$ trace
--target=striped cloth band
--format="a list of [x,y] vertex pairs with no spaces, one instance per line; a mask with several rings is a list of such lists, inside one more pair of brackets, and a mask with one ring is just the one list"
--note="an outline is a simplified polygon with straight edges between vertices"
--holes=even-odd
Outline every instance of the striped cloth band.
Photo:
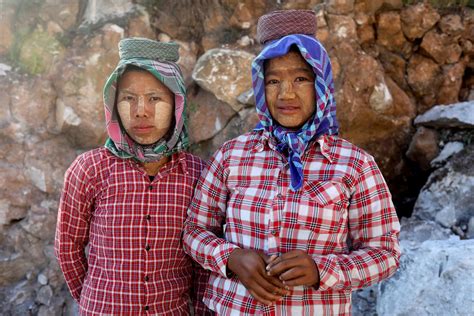
[[179,44],[172,42],[167,43],[159,42],[145,38],[133,37],[135,38],[126,38],[120,41],[119,46],[119,53],[120,59],[144,58],[145,59],[165,61],[174,62],[178,61],[179,57]]

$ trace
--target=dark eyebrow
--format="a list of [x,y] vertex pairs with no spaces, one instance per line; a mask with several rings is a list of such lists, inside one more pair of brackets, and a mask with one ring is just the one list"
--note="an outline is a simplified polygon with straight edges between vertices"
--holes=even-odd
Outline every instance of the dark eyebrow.
[[[304,72],[310,75],[314,76],[314,73],[309,69],[302,67],[298,67],[290,70],[292,72]],[[276,76],[283,71],[276,70],[278,71],[276,71],[268,70],[270,71],[266,71],[264,75],[267,76],[272,76],[272,75]]]

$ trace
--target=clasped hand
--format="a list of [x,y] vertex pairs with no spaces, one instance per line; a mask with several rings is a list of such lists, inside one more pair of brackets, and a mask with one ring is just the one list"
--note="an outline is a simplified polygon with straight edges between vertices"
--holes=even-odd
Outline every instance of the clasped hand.
[[319,272],[316,265],[311,257],[305,252],[301,250],[294,250],[286,253],[280,256],[268,256],[259,251],[248,249],[235,249],[230,255],[227,266],[239,279],[255,299],[263,304],[270,305],[279,300],[290,292],[291,288],[302,285],[309,286],[313,286],[319,283]]

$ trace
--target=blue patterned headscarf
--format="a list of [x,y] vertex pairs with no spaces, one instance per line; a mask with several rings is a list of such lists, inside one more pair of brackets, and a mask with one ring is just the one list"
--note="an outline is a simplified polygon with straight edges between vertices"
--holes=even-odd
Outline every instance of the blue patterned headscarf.
[[[303,186],[303,167],[301,158],[309,142],[324,134],[333,135],[338,133],[338,125],[336,117],[336,106],[334,96],[334,86],[331,66],[328,54],[320,42],[311,36],[299,34],[292,34],[267,43],[261,52],[254,60],[252,64],[252,79],[258,117],[260,121],[255,130],[268,130],[278,141],[277,150],[287,156],[290,168],[291,180],[290,188],[295,192]],[[269,111],[265,98],[264,69],[264,61],[287,54],[292,45],[296,45],[305,61],[312,67],[315,75],[315,99],[316,109],[314,115],[297,131],[288,130],[274,121]]]

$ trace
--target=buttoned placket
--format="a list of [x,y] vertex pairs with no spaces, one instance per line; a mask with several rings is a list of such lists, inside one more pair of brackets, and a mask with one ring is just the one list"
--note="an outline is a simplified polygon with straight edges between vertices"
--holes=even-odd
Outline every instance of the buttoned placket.
[[273,182],[272,190],[271,194],[272,198],[272,205],[269,213],[268,228],[268,249],[269,255],[280,255],[280,248],[279,241],[280,243],[281,219],[283,215],[287,189],[283,180],[283,178],[287,169],[287,163],[283,156],[277,153],[279,160],[275,170]]
[[145,198],[143,211],[144,215],[143,218],[144,226],[144,237],[145,235],[144,246],[145,254],[143,279],[144,292],[145,296],[144,301],[144,310],[147,314],[150,310],[148,298],[150,292],[149,283],[150,277],[147,272],[150,270],[149,263],[152,252],[150,233],[151,231],[150,227],[152,220],[151,210],[150,206],[151,198],[152,194],[155,194],[156,183],[158,175],[155,175],[154,180],[150,181],[149,177],[145,173],[147,181],[146,193]]

